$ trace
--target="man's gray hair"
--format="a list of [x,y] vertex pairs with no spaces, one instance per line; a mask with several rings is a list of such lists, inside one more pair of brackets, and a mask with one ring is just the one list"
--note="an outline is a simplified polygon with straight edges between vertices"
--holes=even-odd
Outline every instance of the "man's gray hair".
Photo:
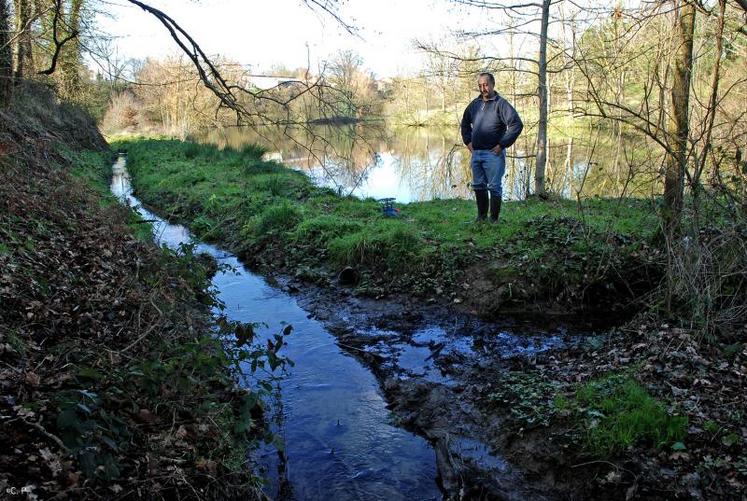
[[487,72],[483,72],[479,74],[478,79],[481,77],[487,77],[489,81],[492,85],[495,85],[495,79],[492,73]]

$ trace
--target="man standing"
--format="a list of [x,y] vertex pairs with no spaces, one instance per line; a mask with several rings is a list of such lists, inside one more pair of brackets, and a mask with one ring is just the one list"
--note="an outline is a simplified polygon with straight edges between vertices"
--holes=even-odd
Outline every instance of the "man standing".
[[486,221],[489,206],[491,222],[497,222],[500,213],[502,192],[502,178],[505,172],[505,149],[513,145],[523,128],[523,124],[518,114],[512,105],[494,91],[495,79],[491,73],[481,73],[478,78],[478,87],[481,94],[466,107],[461,123],[461,132],[464,143],[471,153],[472,186],[475,192],[478,212],[476,221]]

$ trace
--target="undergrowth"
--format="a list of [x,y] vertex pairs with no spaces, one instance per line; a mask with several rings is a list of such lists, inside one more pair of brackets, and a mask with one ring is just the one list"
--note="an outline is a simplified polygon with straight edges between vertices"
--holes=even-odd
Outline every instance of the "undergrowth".
[[[29,495],[46,499],[64,491],[76,499],[127,498],[181,498],[195,496],[204,499],[259,496],[260,480],[245,465],[247,451],[260,440],[268,439],[263,422],[263,397],[272,387],[253,373],[261,368],[280,369],[286,362],[279,352],[286,332],[278,334],[270,343],[256,344],[251,327],[223,320],[213,325],[209,310],[221,306],[207,282],[211,272],[191,245],[172,252],[133,236],[132,227],[150,229],[106,193],[111,156],[107,150],[85,151],[75,142],[49,142],[43,136],[43,123],[3,117],[0,147],[18,154],[0,157],[0,358],[10,370],[1,374],[0,439],[7,448],[0,457],[0,483],[4,490],[28,488]],[[247,377],[252,385],[243,390],[236,386],[239,377]],[[245,342],[240,346],[234,342],[240,333]]]
[[494,409],[505,409],[508,426],[520,437],[525,431],[537,428],[562,427],[570,425],[571,429],[560,441],[578,452],[607,460],[625,451],[630,446],[642,444],[657,448],[685,449],[683,442],[687,432],[688,418],[672,414],[642,386],[627,374],[612,374],[570,387],[557,381],[551,381],[534,372],[509,372],[503,375],[487,396],[486,403]]

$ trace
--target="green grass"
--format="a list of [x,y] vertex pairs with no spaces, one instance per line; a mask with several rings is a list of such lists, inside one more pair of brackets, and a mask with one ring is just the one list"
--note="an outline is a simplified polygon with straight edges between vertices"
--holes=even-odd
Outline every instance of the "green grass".
[[664,405],[649,394],[647,390],[628,375],[611,375],[588,383],[579,388],[571,402],[560,397],[556,401],[556,407],[561,410],[571,408],[576,417],[583,423],[584,447],[595,456],[608,457],[625,450],[629,446],[641,441],[657,448],[669,446],[682,441],[686,435],[688,424],[688,418],[669,414]]
[[358,265],[362,264],[387,266],[396,271],[402,270],[407,266],[416,265],[422,253],[421,239],[412,226],[397,220],[380,220],[358,231],[337,236],[329,241],[328,248],[332,260],[341,265]]
[[250,237],[257,238],[267,238],[284,233],[295,228],[303,219],[302,211],[298,207],[285,199],[280,202],[269,206],[267,209],[251,219],[244,227],[244,234]]
[[[99,204],[103,207],[119,205],[119,201],[110,193],[111,171],[113,161],[111,151],[97,151],[89,150],[75,151],[60,145],[59,151],[72,168],[70,172],[74,176],[85,181],[86,184],[97,192]],[[129,214],[127,223],[130,230],[139,240],[148,241],[152,239],[152,228],[150,224],[144,223],[141,217],[132,210]]]
[[74,151],[60,146],[60,150],[72,166],[71,173],[75,176],[84,179],[102,195],[108,198],[109,192],[109,184],[111,176],[111,153],[107,151]]
[[[465,268],[487,259],[487,268],[500,265],[517,273],[505,279],[547,281],[551,289],[544,292],[549,297],[560,287],[583,287],[580,281],[599,268],[600,261],[620,263],[656,231],[656,214],[646,201],[593,199],[585,201],[582,213],[573,201],[535,201],[505,202],[499,225],[473,225],[474,202],[466,200],[438,200],[400,205],[401,216],[395,220],[384,217],[377,201],[336,196],[331,190],[315,187],[305,175],[273,162],[261,161],[262,149],[250,146],[239,151],[168,139],[116,138],[113,148],[128,151],[128,165],[138,197],[168,216],[189,224],[199,238],[220,242],[245,255],[252,255],[293,268],[359,266],[373,273],[381,284],[415,290],[422,275],[446,284],[454,282]],[[608,235],[624,235],[616,240]]]

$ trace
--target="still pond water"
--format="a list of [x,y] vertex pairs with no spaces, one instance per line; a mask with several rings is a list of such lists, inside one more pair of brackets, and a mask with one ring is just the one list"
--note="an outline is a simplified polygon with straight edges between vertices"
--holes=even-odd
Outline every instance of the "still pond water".
[[[436,199],[471,198],[470,182],[469,153],[462,144],[458,128],[390,127],[382,123],[368,123],[364,125],[316,126],[309,130],[267,127],[254,130],[247,128],[213,129],[196,138],[200,142],[235,148],[257,143],[267,149],[268,157],[305,172],[318,184],[332,188],[341,194],[361,197],[386,198],[391,197],[402,203]],[[550,191],[565,198],[614,197],[624,194],[646,197],[658,191],[656,176],[640,169],[642,150],[635,140],[615,135],[608,131],[578,132],[575,138],[559,134],[550,137],[547,185]],[[508,152],[507,171],[504,181],[504,199],[521,200],[531,193],[533,184],[533,153],[535,138],[530,131],[522,135]]]

